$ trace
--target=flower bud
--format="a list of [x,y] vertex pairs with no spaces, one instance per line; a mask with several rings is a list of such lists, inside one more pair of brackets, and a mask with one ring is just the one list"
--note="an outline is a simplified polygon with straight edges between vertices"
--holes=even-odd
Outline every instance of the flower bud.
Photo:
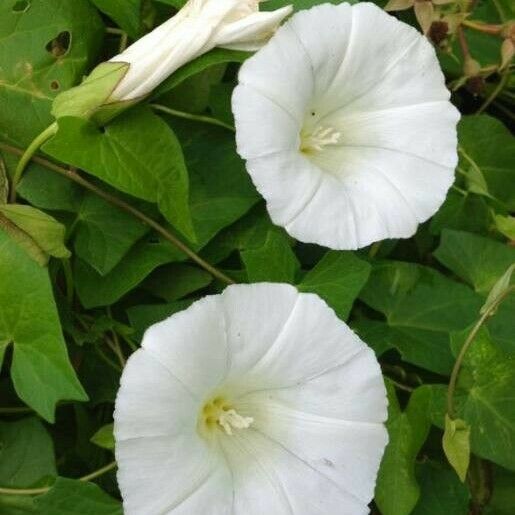
[[129,100],[145,96],[181,66],[217,46],[231,49],[251,51],[259,49],[275,31],[280,23],[293,9],[289,6],[270,12],[259,12],[259,0],[189,0],[183,8],[173,17],[137,41],[123,52],[112,58],[109,62],[128,63],[129,69],[112,93],[109,100],[113,102]]
[[62,93],[54,99],[52,113],[55,117],[72,116],[95,119],[98,123],[103,123],[147,95],[163,81],[182,66],[217,46],[230,49],[249,51],[257,50],[268,41],[283,19],[291,13],[292,7],[288,6],[269,12],[259,12],[259,0],[189,0],[177,14],[137,41],[120,54],[97,66],[80,85]]

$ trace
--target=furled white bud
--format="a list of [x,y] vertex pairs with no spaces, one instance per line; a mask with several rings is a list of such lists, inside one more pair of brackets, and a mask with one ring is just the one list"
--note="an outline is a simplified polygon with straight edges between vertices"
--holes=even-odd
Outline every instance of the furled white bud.
[[251,51],[259,49],[275,31],[281,22],[292,10],[291,6],[268,12],[259,12],[259,0],[189,0],[183,8],[173,17],[137,41],[123,52],[110,60],[111,62],[128,63],[129,69],[112,93],[109,102],[130,100],[145,96],[181,66],[217,46],[231,49]]

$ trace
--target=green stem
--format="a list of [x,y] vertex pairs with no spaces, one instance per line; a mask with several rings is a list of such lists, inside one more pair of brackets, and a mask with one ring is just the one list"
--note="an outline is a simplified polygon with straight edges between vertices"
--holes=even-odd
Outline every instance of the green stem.
[[169,115],[191,120],[199,122],[206,123],[222,127],[235,133],[235,129],[233,126],[215,118],[203,115],[197,115],[190,113],[184,112],[167,107],[160,104],[152,104],[154,103],[148,105],[155,110],[163,112]]
[[506,70],[503,74],[501,79],[489,96],[484,102],[478,110],[477,114],[483,113],[488,106],[493,102],[502,91],[507,83],[510,75]]
[[66,289],[66,298],[69,305],[73,305],[74,293],[74,281],[70,261],[69,259],[62,259],[61,262],[64,275],[65,279]]
[[15,414],[19,414],[32,413],[33,411],[31,408],[27,407],[4,407],[0,408],[0,415],[1,415],[8,414],[6,415]]
[[[29,489],[5,488],[0,488],[0,494],[11,495],[39,495],[47,493],[51,488],[51,486]],[[79,481],[88,482],[112,470],[116,467],[116,460],[107,465],[91,473],[81,477],[78,479]]]
[[16,203],[16,189],[26,167],[38,149],[57,132],[58,128],[57,122],[54,122],[36,137],[22,154],[20,159],[16,167],[12,181],[10,196],[11,203]]
[[459,373],[465,356],[467,352],[485,321],[494,313],[497,308],[508,296],[513,291],[515,291],[515,285],[510,287],[503,292],[492,302],[488,308],[479,319],[469,334],[460,351],[457,358],[452,371],[447,392],[447,412],[450,418],[453,419],[455,414],[453,398]]
[[[124,201],[109,194],[85,179],[75,171],[64,168],[45,159],[35,156],[33,160],[49,169],[66,177],[99,196],[111,204],[127,212],[153,229],[187,256],[217,279],[226,284],[234,284],[235,281],[216,268],[205,261],[185,244],[170,232],[158,223],[140,211]],[[21,150],[8,144],[0,143],[0,148],[8,152],[18,155],[24,154]]]

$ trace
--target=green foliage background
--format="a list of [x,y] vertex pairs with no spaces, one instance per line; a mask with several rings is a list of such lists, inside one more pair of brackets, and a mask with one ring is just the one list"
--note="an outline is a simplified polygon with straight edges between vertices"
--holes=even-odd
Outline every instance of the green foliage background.
[[[272,223],[235,150],[230,99],[238,67],[248,54],[217,49],[180,69],[143,104],[129,110],[102,128],[76,117],[61,118],[59,134],[45,145],[18,185],[18,205],[6,204],[9,183],[21,150],[54,119],[50,115],[54,96],[77,84],[97,64],[174,13],[185,2],[177,0],[0,0],[0,365],[0,514],[113,515],[122,513],[113,467],[112,410],[123,363],[138,344],[145,327],[185,307],[201,295],[220,291],[226,284],[172,243],[179,239],[203,260],[239,282],[277,281],[295,284],[301,291],[316,292],[374,348],[384,370],[390,402],[388,428],[390,439],[380,471],[372,512],[387,515],[513,515],[515,511],[515,296],[508,297],[482,327],[464,359],[454,395],[456,415],[470,427],[471,460],[465,484],[446,460],[442,445],[447,385],[457,356],[493,286],[515,261],[515,145],[513,137],[515,82],[510,66],[500,69],[502,38],[463,25],[469,52],[482,69],[473,74],[464,72],[463,49],[454,30],[435,43],[455,103],[464,115],[459,125],[459,161],[455,183],[440,211],[409,240],[386,241],[357,252],[340,252],[295,242]],[[499,26],[514,19],[510,0],[464,1],[438,8],[439,20],[466,9],[469,21]],[[297,10],[321,3],[314,0],[272,0],[262,6],[269,10],[292,2]],[[412,9],[395,14],[417,27]]]

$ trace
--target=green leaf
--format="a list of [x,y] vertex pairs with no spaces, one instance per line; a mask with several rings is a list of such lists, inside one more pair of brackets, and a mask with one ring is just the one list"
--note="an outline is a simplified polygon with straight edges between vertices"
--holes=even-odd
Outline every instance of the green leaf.
[[329,251],[324,256],[304,277],[298,286],[299,291],[314,293],[318,295],[328,303],[342,320],[346,320],[355,301],[370,275],[371,267],[368,263],[356,257],[355,253],[342,251]]
[[18,195],[37,208],[48,210],[58,210],[72,212],[78,211],[83,195],[83,190],[74,182],[36,163],[31,163],[25,172],[17,188]]
[[410,398],[406,411],[401,411],[393,386],[387,383],[389,403],[387,427],[389,435],[389,441],[382,460],[376,485],[375,500],[383,515],[408,515],[412,511],[420,496],[420,488],[415,477],[415,461],[418,453],[426,439],[430,428],[430,422],[426,414],[426,408],[429,401],[429,393],[419,388],[414,391]]
[[462,118],[458,126],[458,130],[460,157],[460,167],[466,171],[474,170],[476,174],[484,177],[490,195],[504,203],[509,210],[515,210],[515,139],[504,125],[494,118],[484,115],[478,116],[466,116]]
[[76,261],[75,270],[77,293],[83,305],[88,309],[95,307],[111,305],[135,287],[157,267],[164,264],[183,260],[185,256],[167,242],[154,243],[144,240],[135,245],[116,267],[108,275],[102,276],[81,260]]
[[0,341],[5,343],[14,342],[14,349],[11,374],[15,389],[20,398],[48,421],[53,422],[55,405],[60,400],[86,400],[87,396],[78,381],[68,358],[47,270],[39,266],[15,243],[0,230],[0,315]]
[[207,272],[202,269],[186,264],[175,263],[170,265],[162,267],[154,272],[143,284],[144,288],[158,297],[168,302],[172,302],[180,299],[191,293],[208,286],[212,281],[212,276]]
[[20,488],[31,487],[44,480],[57,474],[56,470],[53,441],[45,428],[39,419],[35,417],[27,417],[13,422],[0,422],[0,483],[1,487]]
[[[498,280],[515,261],[515,249],[495,241],[467,233],[452,231],[444,231],[440,247],[436,250],[435,255],[439,261],[461,278],[470,284],[485,298]],[[495,341],[502,346],[505,351],[515,353],[515,319],[512,314],[515,307],[515,298],[509,298],[498,308],[496,316],[490,319],[487,324]]]
[[445,266],[472,286],[479,293],[487,295],[501,275],[515,262],[515,248],[509,246],[496,241],[469,233],[457,231],[443,230],[440,245],[434,253],[435,257]]
[[90,441],[99,447],[104,448],[109,450],[113,450],[115,446],[115,441],[113,431],[115,424],[111,423],[103,426],[91,437]]
[[490,227],[490,211],[485,199],[478,195],[471,193],[463,194],[454,190],[450,190],[444,203],[431,220],[430,225],[430,230],[432,234],[440,234],[442,230],[446,228],[474,232],[481,234],[488,234]]
[[182,144],[190,179],[190,207],[199,246],[203,246],[222,229],[236,221],[250,209],[260,198],[248,175],[243,161],[236,152],[234,135],[225,129],[177,119],[173,121],[173,128]]
[[36,497],[34,501],[39,513],[51,515],[123,515],[122,504],[108,495],[95,484],[87,482],[62,478],[58,478],[49,492],[43,495]]
[[455,361],[449,347],[449,333],[467,327],[476,319],[482,302],[479,296],[466,286],[450,280],[433,269],[412,263],[385,261],[374,266],[367,284],[360,294],[360,298],[372,308],[384,314],[386,318],[385,330],[387,331],[391,345],[398,349],[404,360],[440,374],[449,374]]
[[235,250],[242,251],[251,248],[255,248],[264,245],[266,239],[270,231],[274,230],[274,226],[271,221],[263,205],[259,204],[233,224],[222,231],[202,250],[202,255],[208,262],[216,264],[226,258]]
[[106,127],[104,132],[93,123],[82,119],[65,117],[59,120],[59,130],[56,136],[43,146],[44,151],[62,161],[85,170],[123,192],[150,202],[157,202],[163,215],[190,239],[194,239],[188,200],[189,194],[188,173],[186,169],[180,145],[170,127],[161,119],[144,106],[139,106],[118,117]]
[[[295,11],[306,9],[308,9],[321,3],[321,0],[271,0],[264,4],[263,5],[263,10],[271,11],[285,6],[292,5]],[[328,0],[327,3],[336,4],[336,5],[341,3],[341,0]],[[354,4],[360,0],[348,0],[347,3]]]
[[515,489],[513,486],[515,483],[515,474],[503,469],[497,466],[494,471],[494,486],[492,496],[489,501],[483,512],[486,515],[513,515],[513,506],[515,506]]
[[241,251],[241,257],[246,269],[249,282],[275,282],[294,283],[296,275],[300,267],[299,263],[292,249],[287,235],[283,232],[275,230],[269,232],[266,240],[262,247]]
[[411,515],[464,515],[468,513],[470,497],[467,487],[460,482],[454,472],[448,468],[444,468],[440,465],[434,462],[428,461],[416,467],[417,477],[419,481],[421,489],[421,493],[419,501]]
[[121,2],[118,0],[90,0],[99,10],[108,16],[118,24],[130,37],[134,38],[138,36],[140,29],[140,22],[141,0],[125,0]]
[[2,14],[0,21],[0,54],[2,58],[2,73],[0,83],[0,136],[21,145],[25,146],[53,121],[50,112],[53,99],[56,94],[71,87],[80,81],[88,68],[95,59],[103,40],[104,27],[95,9],[85,0],[75,0],[71,3],[60,0],[47,0],[43,1],[27,0],[28,9],[16,9],[17,2],[13,0],[1,0],[0,7]]
[[[512,470],[515,470],[515,356],[506,354],[493,343],[487,329],[483,326],[465,356],[458,382],[457,416],[465,421],[470,427],[470,441],[472,452],[483,458],[490,460]],[[453,335],[452,342],[453,351],[457,354],[461,348],[469,330]]]
[[57,222],[54,218],[39,210],[30,206],[9,204],[0,206],[0,212],[19,228],[30,236],[44,252],[51,256],[58,258],[68,258],[71,254],[64,244],[66,228],[61,223]]
[[149,231],[148,227],[131,215],[117,207],[113,206],[94,194],[86,193],[77,212],[77,216],[74,223],[76,227],[74,246],[76,254],[95,269],[101,275],[107,275],[120,261],[127,253],[133,245]]
[[449,462],[462,482],[465,482],[470,460],[470,427],[465,421],[458,418],[452,420],[447,413],[445,419],[445,425],[442,443],[445,454]]
[[494,223],[497,230],[507,238],[512,241],[515,240],[515,217],[512,216],[494,215]]
[[244,62],[251,54],[247,52],[231,50],[219,48],[215,48],[209,52],[189,62],[180,68],[160,84],[153,93],[152,98],[156,98],[171,90],[188,78],[199,73],[208,68],[215,65],[233,62],[238,63]]
[[351,327],[364,342],[373,349],[378,357],[391,348],[392,348],[390,336],[388,327],[385,323],[374,320],[366,319],[360,319],[351,323]]

